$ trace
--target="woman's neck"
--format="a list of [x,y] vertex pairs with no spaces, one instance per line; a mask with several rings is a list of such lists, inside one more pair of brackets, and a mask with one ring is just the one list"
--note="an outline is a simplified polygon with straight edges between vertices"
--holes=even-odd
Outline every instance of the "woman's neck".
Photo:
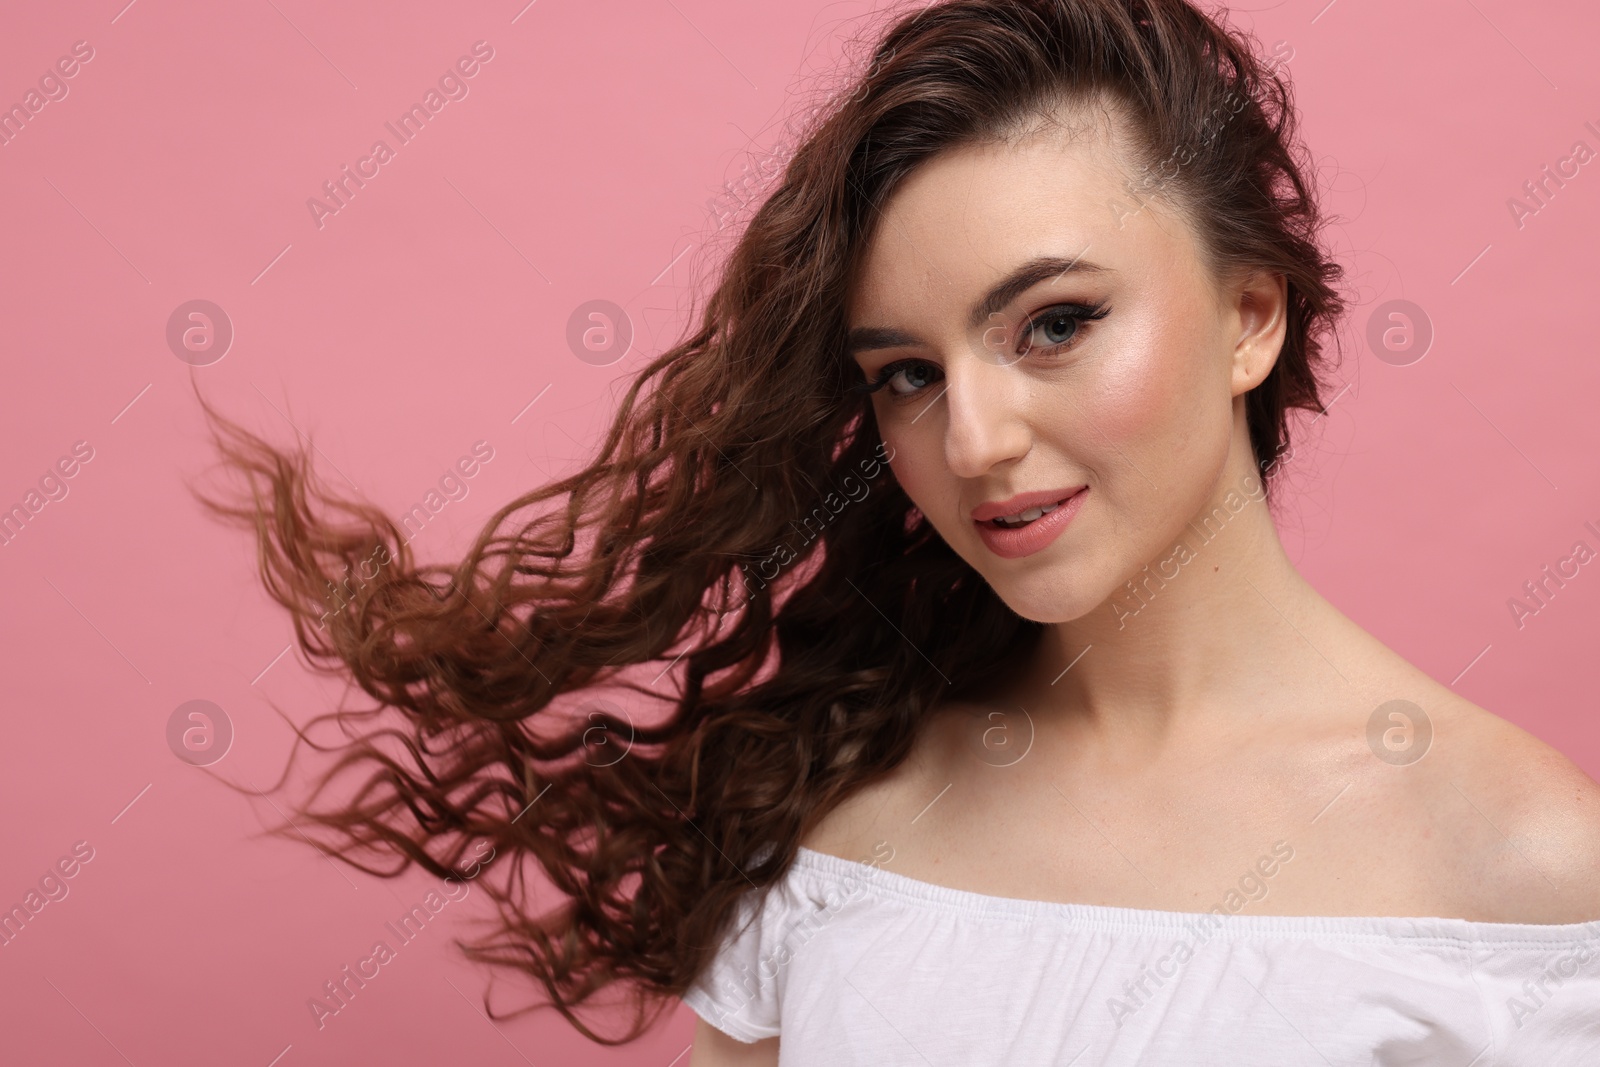
[[1341,685],[1340,661],[1354,639],[1352,625],[1302,578],[1286,555],[1263,497],[1246,495],[1226,480],[1208,504],[1193,517],[1173,546],[1140,570],[1101,607],[1075,620],[1046,626],[1030,662],[1000,698],[1024,707],[1035,720],[1068,720],[1109,747],[1151,750],[1193,731],[1236,724],[1240,716],[1257,714],[1266,691],[1323,676],[1329,686]]

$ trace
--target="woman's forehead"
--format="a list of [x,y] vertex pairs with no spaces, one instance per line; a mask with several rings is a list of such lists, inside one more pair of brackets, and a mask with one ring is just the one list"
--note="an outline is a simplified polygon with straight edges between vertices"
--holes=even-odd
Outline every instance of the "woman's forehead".
[[1142,194],[1120,155],[1106,138],[1054,136],[1049,130],[1027,140],[984,143],[952,149],[931,158],[906,177],[886,203],[866,247],[853,291],[852,309],[865,313],[899,304],[915,292],[939,299],[971,295],[1023,262],[1038,256],[1084,256],[1130,274],[1189,261],[1196,253],[1191,228],[1164,202]]

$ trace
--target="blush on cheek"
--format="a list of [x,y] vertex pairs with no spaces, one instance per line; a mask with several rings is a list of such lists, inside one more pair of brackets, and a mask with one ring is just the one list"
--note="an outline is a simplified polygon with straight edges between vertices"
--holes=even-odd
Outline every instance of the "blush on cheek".
[[950,480],[944,465],[943,443],[934,435],[884,433],[882,453],[890,458],[882,463],[882,469],[887,471],[914,505],[932,520],[938,516],[936,501],[942,491],[947,493]]
[[893,435],[884,434],[882,453],[890,458],[881,462],[881,469],[887,470],[898,484],[911,496],[916,480],[916,473],[920,457],[914,448],[909,446],[907,442]]
[[1118,446],[1133,445],[1165,436],[1164,430],[1178,419],[1184,397],[1189,396],[1193,383],[1180,380],[1171,363],[1159,354],[1159,349],[1152,347],[1129,352],[1105,363],[1088,391],[1077,396],[1075,406],[1093,435]]
[[[1203,316],[1175,308],[1153,321],[1131,324],[1118,338],[1116,350],[1100,362],[1092,379],[1084,381],[1079,405],[1083,415],[1106,440],[1124,448],[1173,444],[1194,438],[1207,439],[1231,432],[1232,403],[1226,356],[1213,349],[1214,341]],[[1207,429],[1212,420],[1220,424]]]

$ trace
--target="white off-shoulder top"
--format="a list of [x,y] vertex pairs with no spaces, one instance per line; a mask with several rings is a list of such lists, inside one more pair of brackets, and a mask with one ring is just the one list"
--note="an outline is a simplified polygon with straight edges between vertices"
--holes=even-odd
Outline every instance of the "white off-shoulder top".
[[1227,906],[1191,913],[1022,900],[953,889],[802,847],[786,875],[763,896],[748,891],[727,941],[682,1000],[708,1023],[744,1042],[779,1036],[779,1067],[1039,1065],[1182,1065],[1186,1067],[1521,1067],[1600,1066],[1600,923],[1533,925],[1425,917],[1286,917],[1233,913]]

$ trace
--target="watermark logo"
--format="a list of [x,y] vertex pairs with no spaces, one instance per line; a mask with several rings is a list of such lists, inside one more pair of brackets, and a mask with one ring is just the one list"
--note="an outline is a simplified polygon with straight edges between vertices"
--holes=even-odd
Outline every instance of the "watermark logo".
[[1593,959],[1593,951],[1587,943],[1580,943],[1576,948],[1551,960],[1536,979],[1525,980],[1522,985],[1523,997],[1512,996],[1507,999],[1507,1007],[1513,1021],[1519,1030],[1525,1025],[1528,1019],[1534,1015],[1553,998],[1552,985],[1557,992],[1568,980],[1576,976],[1581,968]]
[[1420,306],[1408,300],[1396,299],[1381,304],[1373,310],[1367,321],[1366,338],[1369,348],[1378,359],[1393,366],[1408,366],[1421,360],[1429,351],[1434,335],[1432,320]]
[[231,748],[234,732],[229,715],[218,705],[205,699],[194,699],[179,705],[168,718],[166,729],[168,748],[183,762],[196,766],[208,766],[221,760]]
[[[1596,553],[1584,540],[1577,540],[1572,546],[1569,555],[1557,559],[1554,564],[1545,564],[1537,578],[1526,581],[1522,589],[1526,599],[1515,596],[1507,599],[1507,607],[1518,630],[1523,629],[1528,618],[1540,613],[1566,584],[1580,574],[1580,568],[1595,558]],[[1591,521],[1586,521],[1584,527],[1600,539],[1600,529]]]
[[37,881],[37,889],[29,888],[20,901],[0,912],[0,947],[6,947],[23,932],[50,903],[63,901],[71,891],[67,881],[79,873],[82,866],[94,859],[95,849],[84,839],[73,844],[71,854],[60,857]]
[[1159,592],[1180,575],[1185,567],[1198,558],[1202,549],[1220,536],[1231,520],[1252,504],[1263,502],[1266,496],[1265,481],[1278,466],[1294,458],[1292,446],[1285,440],[1271,460],[1260,462],[1261,474],[1247,473],[1236,487],[1230,487],[1209,512],[1199,514],[1188,524],[1186,534],[1173,544],[1165,558],[1147,563],[1108,603],[1121,629],[1151,603]]
[[[1028,345],[1012,344],[1009,330],[1001,312],[991,312],[989,316],[991,323],[970,344],[971,351],[979,358],[997,366],[1011,366],[1021,361],[1029,352]],[[1025,320],[1020,327],[1024,331],[1031,331],[1034,327],[1034,322]]]
[[437,481],[437,489],[430,488],[420,500],[401,515],[401,524],[407,543],[411,543],[431,519],[450,503],[464,500],[470,492],[468,481],[495,458],[495,449],[487,440],[480,439],[472,444],[470,455],[461,455],[451,467],[447,467]]
[[791,520],[790,524],[800,535],[799,549],[786,541],[777,545],[766,555],[750,563],[739,564],[746,591],[746,602],[779,576],[783,569],[799,558],[801,554],[850,503],[859,503],[870,495],[873,482],[894,457],[893,448],[881,440],[873,454],[857,463],[857,473],[847,474],[841,480],[837,490],[830,489],[811,513],[797,522]]
[[234,332],[230,317],[220,306],[210,300],[194,299],[180,305],[170,314],[166,328],[166,339],[169,348],[177,358],[193,366],[206,366],[216,363],[226,355],[232,344]]
[[384,924],[385,932],[395,940],[393,948],[385,938],[375,941],[368,955],[342,967],[337,976],[323,983],[322,992],[307,998],[306,1004],[318,1031],[323,1030],[328,1019],[341,1013],[351,1006],[356,995],[398,957],[398,950],[415,941],[449,903],[462,901],[470,892],[470,887],[446,877],[438,891],[429,889],[420,903],[415,904],[395,920]]
[[72,46],[70,56],[61,56],[56,60],[53,70],[49,69],[37,79],[38,89],[29,88],[20,101],[0,110],[0,147],[7,146],[51,102],[60,102],[68,97],[70,89],[66,80],[74,77],[81,71],[81,64],[88,64],[95,56],[94,48],[85,40],[77,40]]
[[[1523,193],[1528,197],[1526,201],[1515,197],[1507,198],[1506,205],[1517,230],[1523,229],[1528,218],[1537,214],[1547,207],[1557,192],[1581,173],[1581,168],[1595,158],[1596,152],[1581,138],[1573,143],[1567,156],[1559,158],[1553,166],[1545,164],[1537,178],[1523,182]],[[1600,139],[1600,128],[1592,121],[1586,121],[1584,127],[1591,134]]]
[[1267,881],[1295,856],[1294,847],[1284,839],[1274,843],[1269,854],[1263,854],[1223,896],[1221,901],[1206,912],[1193,914],[1183,926],[1189,937],[1181,937],[1173,941],[1164,955],[1140,968],[1136,977],[1125,981],[1121,988],[1122,995],[1107,998],[1107,1008],[1118,1029],[1132,1016],[1153,1001],[1158,990],[1178,975],[1184,965],[1195,955],[1197,947],[1207,944],[1214,933],[1224,925],[1226,916],[1237,914],[1249,904],[1265,899],[1270,889]]
[[336,215],[349,206],[358,192],[396,157],[397,148],[410,144],[450,102],[464,100],[471,89],[467,80],[475,77],[495,55],[493,47],[484,39],[473,43],[470,55],[463,55],[437,78],[437,88],[431,87],[395,120],[384,122],[385,129],[396,139],[394,148],[382,137],[374,141],[368,154],[357,159],[353,171],[349,164],[342,164],[339,178],[323,182],[324,201],[314,196],[307,199],[306,204],[313,223],[319,231],[325,228],[327,217]]
[[582,361],[594,366],[608,366],[621,360],[630,349],[634,332],[630,317],[624,309],[609,300],[598,299],[587,302],[574,309],[568,320],[566,334],[569,349]]
[[[1177,179],[1183,168],[1193,163],[1197,157],[1208,158],[1205,153],[1227,125],[1252,102],[1250,96],[1230,89],[1222,103],[1211,110],[1194,139],[1178,146],[1152,168],[1145,164],[1137,180],[1124,182],[1124,193],[1138,204],[1135,208],[1122,200],[1114,199],[1108,202],[1116,226],[1121,230],[1126,219],[1141,214],[1152,198]],[[1295,49],[1289,41],[1279,40],[1274,43],[1272,52],[1263,65],[1263,73],[1270,77],[1295,57]]]
[[1381,760],[1392,765],[1403,766],[1415,763],[1423,757],[1430,746],[1433,733],[1431,721],[1426,713],[1419,705],[1404,699],[1395,699],[1383,703],[1374,710],[1369,718],[1366,731],[1369,748]]
[[981,762],[998,767],[1012,766],[1021,761],[1030,751],[1035,739],[1035,726],[1027,710],[1019,705],[1014,710],[998,709],[971,713],[972,727],[966,733],[970,748]]
[[609,700],[598,698],[585,703],[586,719],[590,724],[582,735],[585,762],[598,767],[608,767],[617,764],[631,751],[636,735],[634,724],[626,709]]
[[70,491],[68,480],[79,474],[82,465],[91,461],[95,454],[92,445],[84,439],[74,443],[70,455],[62,455],[37,481],[38,489],[29,488],[20,501],[9,506],[0,505],[0,547],[9,545],[48,503],[64,500]]

